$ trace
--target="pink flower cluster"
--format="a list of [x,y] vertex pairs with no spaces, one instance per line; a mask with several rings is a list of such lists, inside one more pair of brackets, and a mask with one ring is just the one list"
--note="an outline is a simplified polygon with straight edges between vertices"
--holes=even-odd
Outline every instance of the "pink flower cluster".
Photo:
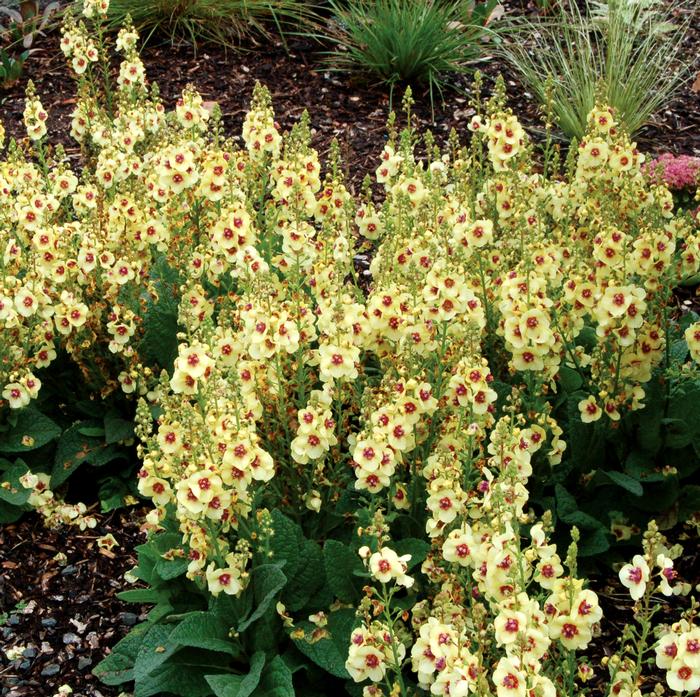
[[684,155],[676,156],[670,153],[665,153],[647,164],[644,169],[646,174],[651,178],[660,180],[672,190],[694,189],[700,182],[700,157]]

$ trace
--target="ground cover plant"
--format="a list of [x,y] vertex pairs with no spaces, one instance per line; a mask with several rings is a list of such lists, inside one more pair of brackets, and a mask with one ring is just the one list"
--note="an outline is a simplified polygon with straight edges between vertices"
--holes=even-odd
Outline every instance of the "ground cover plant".
[[[10,144],[0,167],[5,231],[0,298],[4,464],[9,480],[0,490],[7,511],[29,503],[53,518],[73,515],[49,492],[111,446],[125,449],[137,437],[138,490],[155,505],[147,519],[151,533],[131,578],[145,585],[122,594],[132,602],[153,604],[148,620],[134,629],[95,672],[109,685],[134,682],[135,695],[393,694],[586,695],[593,667],[585,652],[603,619],[596,594],[585,586],[584,565],[615,560],[637,611],[598,679],[607,694],[649,692],[650,658],[674,692],[693,692],[699,687],[697,608],[673,563],[683,551],[659,531],[698,511],[698,488],[688,484],[698,467],[699,318],[672,312],[673,287],[698,272],[698,228],[689,212],[675,213],[668,186],[642,169],[644,159],[604,103],[590,111],[587,136],[562,163],[549,138],[539,166],[527,135],[506,105],[502,86],[486,101],[474,98],[468,146],[452,137],[444,149],[411,127],[411,94],[404,101],[406,129],[392,118],[374,176],[357,198],[346,188],[336,147],[323,167],[310,143],[310,115],[287,134],[279,133],[267,90],[257,87],[243,129],[243,148],[222,136],[220,112],[189,88],[170,113],[147,82],[129,25],[116,38],[123,57],[116,86],[110,84],[100,37],[89,22],[102,22],[103,2],[66,26],[62,46],[80,81],[72,131],[82,150],[82,168],[73,167],[46,137],[50,116],[30,89],[25,114],[28,142]],[[56,389],[41,401],[60,364],[80,373],[86,389],[108,398],[105,404]],[[655,623],[661,596],[676,597],[675,623]],[[358,276],[353,256],[371,249],[370,281]],[[49,469],[40,448],[65,441]]]
[[0,7],[0,88],[7,88],[13,84],[19,79],[25,62],[36,49],[32,47],[37,36],[43,36],[48,27],[55,23],[60,7],[59,2],[51,2],[40,8],[38,0],[26,0],[22,2],[16,1]]

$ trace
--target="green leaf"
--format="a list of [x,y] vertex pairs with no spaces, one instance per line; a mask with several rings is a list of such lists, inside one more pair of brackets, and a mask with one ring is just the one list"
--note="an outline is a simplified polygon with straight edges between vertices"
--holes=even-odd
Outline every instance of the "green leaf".
[[0,438],[0,452],[11,453],[22,453],[37,449],[57,438],[61,435],[61,428],[52,420],[33,407],[26,407],[16,412],[16,424],[7,432],[2,434]]
[[206,675],[205,679],[213,691],[216,697],[249,697],[259,685],[261,676],[262,669],[265,663],[265,655],[261,652],[256,652],[252,657],[248,675],[234,675],[230,674],[214,675]]
[[694,431],[695,426],[689,424],[684,420],[676,418],[664,418],[661,422],[665,428],[665,435],[664,442],[669,448],[680,449],[692,443],[695,434]]
[[697,432],[700,428],[700,383],[696,381],[687,383],[683,386],[683,390],[671,396],[667,415],[669,419],[677,419],[685,422],[692,432]]
[[187,572],[189,561],[186,557],[175,557],[172,559],[159,559],[155,568],[157,574],[164,580],[170,580],[183,575]]
[[79,422],[64,431],[58,443],[55,455],[51,481],[51,488],[58,487],[84,462],[95,452],[103,448],[105,444],[101,440],[82,435],[79,431],[85,426],[84,422]]
[[639,451],[632,451],[628,456],[625,462],[625,469],[626,473],[643,483],[657,482],[662,481],[666,478],[663,473],[654,471],[654,466],[649,455]]
[[681,488],[677,476],[670,475],[661,482],[655,483],[647,487],[647,495],[634,500],[634,504],[635,508],[648,513],[656,513],[667,510],[675,504],[679,497],[681,492]]
[[359,555],[353,552],[350,547],[336,540],[328,539],[324,546],[324,563],[327,582],[332,592],[341,602],[356,603],[360,597],[360,593],[353,576],[353,571],[362,568]]
[[146,634],[140,647],[134,663],[134,679],[138,685],[139,682],[157,669],[177,650],[177,645],[173,643],[169,640],[171,629],[159,624],[153,624]]
[[253,630],[247,633],[246,638],[249,650],[256,651],[262,651],[267,655],[274,655],[285,640],[284,636],[285,634],[280,617],[273,609],[256,621]]
[[689,520],[692,516],[700,511],[700,486],[696,485],[685,485],[682,490],[679,497],[679,508],[678,515],[681,520]]
[[104,423],[105,439],[107,444],[111,444],[130,439],[134,437],[134,422],[121,418],[116,412],[109,412],[104,419]]
[[678,364],[682,364],[685,360],[688,354],[688,346],[685,340],[681,339],[671,343],[669,351],[672,362]]
[[171,558],[165,558],[162,556],[174,550],[181,553],[182,549],[181,538],[177,533],[165,532],[152,539],[153,550],[157,555],[154,571],[162,580],[170,580],[186,573],[189,562],[186,556],[174,556]]
[[613,482],[619,486],[633,494],[635,496],[642,496],[643,492],[642,484],[636,479],[625,473],[617,471],[604,471],[604,474]]
[[411,558],[408,562],[408,569],[410,570],[423,562],[426,558],[430,549],[430,544],[424,540],[416,538],[405,538],[388,543],[389,547],[393,548],[399,555],[410,554]]
[[102,442],[99,447],[91,451],[86,459],[86,462],[95,467],[101,467],[118,459],[126,459],[126,454],[120,445],[113,444],[107,444],[106,442]]
[[98,492],[98,497],[100,501],[101,511],[106,512],[119,508],[124,505],[125,497],[130,494],[135,493],[129,483],[120,477],[110,476],[101,480]]
[[589,467],[588,463],[599,458],[603,449],[603,444],[595,423],[582,423],[578,404],[580,400],[579,396],[572,396],[567,399],[566,406],[568,421],[567,437],[566,439],[569,446],[567,450],[568,458],[578,470],[586,471]]
[[250,586],[253,590],[256,606],[252,613],[238,625],[238,631],[242,633],[252,624],[266,613],[275,602],[278,595],[287,582],[286,576],[276,564],[267,564],[256,567],[252,572]]
[[103,438],[105,434],[105,430],[104,427],[98,426],[84,426],[78,429],[78,431],[81,435],[89,437],[98,438]]
[[638,426],[636,434],[636,440],[641,449],[652,454],[657,453],[662,444],[661,423],[664,413],[665,396],[658,379],[654,378],[645,385],[645,408],[637,414],[637,420]]
[[206,697],[211,695],[211,690],[206,680],[206,674],[211,668],[204,668],[188,665],[184,668],[178,661],[178,656],[176,655],[156,672],[136,681],[134,692],[134,697],[150,697],[154,695],[177,695],[181,697]]
[[92,673],[107,685],[117,685],[134,680],[133,668],[137,655],[148,629],[147,625],[143,624],[136,627],[125,637],[114,646],[111,653],[106,657],[93,669]]
[[0,525],[8,524],[15,522],[24,514],[25,510],[23,507],[12,505],[0,500]]
[[125,602],[140,604],[154,604],[160,601],[163,597],[163,593],[157,590],[148,588],[150,589],[135,589],[118,592],[115,597]]
[[219,618],[208,612],[196,612],[191,614],[178,624],[170,636],[170,640],[184,646],[200,648],[229,654],[235,658],[241,653],[229,639],[229,627]]
[[178,346],[177,334],[178,330],[178,309],[179,301],[178,290],[180,283],[180,278],[178,272],[167,264],[164,257],[160,257],[151,269],[151,279],[158,294],[157,300],[148,297],[143,323],[144,334],[139,346],[139,353],[149,364],[158,365],[172,373],[174,360],[177,356]]
[[583,380],[578,371],[562,364],[559,371],[559,383],[564,391],[570,394],[575,392],[583,386]]
[[[350,677],[345,667],[349,649],[351,632],[357,622],[354,609],[343,609],[329,613],[327,628],[331,636],[312,643],[305,638],[294,639],[295,645],[302,653],[327,672],[336,677],[347,679]],[[300,622],[298,626],[304,629],[308,638],[316,628],[311,622]]]
[[301,561],[297,573],[287,584],[282,595],[282,601],[289,610],[294,612],[303,608],[325,584],[325,572],[323,562],[323,553],[317,543],[310,540],[305,540],[301,548],[300,557]]
[[602,527],[602,524],[597,519],[583,511],[579,510],[576,500],[561,484],[555,484],[555,490],[557,505],[557,514],[562,521],[570,525],[574,525],[582,528],[593,529]]
[[292,676],[292,672],[280,656],[275,656],[273,660],[266,665],[260,684],[253,694],[253,697],[295,697],[295,693]]
[[284,561],[283,569],[287,578],[294,578],[301,564],[301,551],[304,539],[302,528],[277,510],[273,510],[272,515],[274,534],[271,540],[270,546],[273,553],[272,560],[276,562]]
[[252,590],[248,588],[240,597],[233,596],[222,593],[217,596],[210,595],[208,606],[209,612],[217,616],[230,627],[237,626],[241,619],[249,614],[253,607],[254,598]]
[[22,460],[18,460],[0,475],[0,500],[8,504],[15,506],[23,506],[28,500],[32,493],[32,489],[24,487],[19,480],[29,469]]
[[606,551],[610,548],[610,543],[608,534],[604,528],[600,527],[592,530],[585,530],[581,531],[581,538],[578,547],[578,553],[579,557],[585,557],[594,556],[602,553]]

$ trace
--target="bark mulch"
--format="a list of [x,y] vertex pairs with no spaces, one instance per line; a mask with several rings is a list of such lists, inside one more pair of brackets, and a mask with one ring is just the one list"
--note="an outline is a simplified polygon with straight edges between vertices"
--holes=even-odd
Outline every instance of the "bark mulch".
[[[69,684],[77,697],[106,697],[119,694],[120,690],[102,685],[90,672],[116,643],[141,619],[139,607],[121,602],[115,594],[129,587],[123,576],[136,565],[135,547],[146,539],[138,528],[144,511],[133,507],[106,515],[93,514],[98,520],[97,528],[81,532],[77,527],[64,527],[58,530],[47,529],[38,513],[27,514],[19,522],[0,527],[0,692],[3,697],[52,697],[60,685]],[[97,539],[111,532],[119,546],[109,550],[98,547]],[[21,655],[13,661],[8,660],[6,651],[22,649]]]

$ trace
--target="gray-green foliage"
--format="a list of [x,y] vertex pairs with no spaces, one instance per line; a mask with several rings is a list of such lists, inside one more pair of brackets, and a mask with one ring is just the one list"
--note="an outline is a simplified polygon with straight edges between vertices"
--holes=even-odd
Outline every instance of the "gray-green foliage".
[[667,102],[690,73],[682,55],[682,44],[691,20],[690,14],[676,22],[672,22],[665,5],[645,0],[610,0],[604,3],[587,0],[583,13],[573,0],[568,0],[558,16],[533,20],[522,18],[511,21],[514,40],[500,48],[528,88],[543,105],[548,101],[549,79],[551,105],[560,127],[568,137],[581,138],[585,133],[587,116],[598,98],[615,109],[618,120],[629,133],[634,133]]
[[[119,597],[128,602],[154,604],[147,621],[133,629],[93,671],[108,686],[134,681],[134,697],[168,694],[195,697],[291,697],[319,693],[309,690],[309,684],[326,684],[329,694],[339,694],[342,684],[350,678],[345,666],[351,631],[358,621],[353,607],[338,607],[328,611],[336,596],[329,587],[325,569],[332,569],[339,558],[347,560],[342,570],[359,590],[366,575],[358,551],[359,537],[354,546],[330,539],[325,548],[305,536],[300,526],[276,510],[271,515],[274,534],[269,540],[269,552],[255,556],[248,586],[239,596],[207,596],[197,584],[186,579],[188,558],[167,553],[179,547],[181,535],[171,521],[164,521],[167,528],[138,547],[138,565],[132,573],[149,587],[120,592]],[[279,609],[296,607],[308,615],[319,610],[327,610],[327,626],[315,635],[319,626],[306,620],[285,631]],[[405,547],[424,557],[427,545],[419,540],[404,540]]]

